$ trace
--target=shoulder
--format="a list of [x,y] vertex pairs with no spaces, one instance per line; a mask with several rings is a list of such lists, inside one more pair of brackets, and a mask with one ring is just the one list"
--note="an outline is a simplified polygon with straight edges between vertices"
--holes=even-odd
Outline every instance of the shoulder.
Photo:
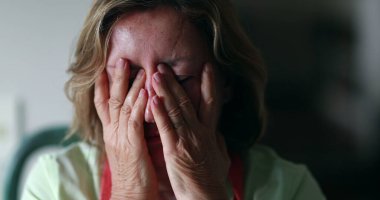
[[320,199],[324,199],[323,195],[317,183],[305,165],[292,163],[278,156],[277,153],[270,148],[263,145],[254,145],[246,154],[244,157],[246,179],[245,180],[245,199]]
[[69,199],[74,196],[78,199],[97,199],[99,179],[98,163],[97,165],[98,153],[97,148],[88,144],[83,142],[79,142],[57,152],[41,155],[29,174],[23,192],[23,199]]

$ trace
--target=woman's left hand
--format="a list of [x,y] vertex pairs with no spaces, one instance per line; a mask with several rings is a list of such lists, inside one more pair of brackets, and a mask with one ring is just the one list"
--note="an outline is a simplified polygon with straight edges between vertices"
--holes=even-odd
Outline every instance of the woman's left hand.
[[176,80],[172,72],[167,66],[159,65],[158,70],[153,77],[153,87],[157,95],[153,97],[151,107],[155,121],[159,131],[162,144],[167,171],[171,184],[173,190],[177,199],[227,199],[226,187],[226,183],[230,162],[225,143],[221,134],[217,132],[217,127],[219,103],[219,99],[216,92],[215,75],[211,65],[208,64],[203,68],[201,82],[201,93],[199,113],[194,109],[191,101],[186,93]]

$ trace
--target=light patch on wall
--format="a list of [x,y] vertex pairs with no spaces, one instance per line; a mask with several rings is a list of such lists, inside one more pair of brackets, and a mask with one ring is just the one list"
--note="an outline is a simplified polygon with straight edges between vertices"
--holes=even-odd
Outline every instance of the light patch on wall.
[[[13,95],[0,95],[0,145],[1,149],[0,154],[0,189],[3,189],[3,182],[7,165],[11,161],[11,157],[13,154],[16,146],[21,139],[24,128],[23,111],[21,101]],[[2,191],[0,191],[0,194],[2,194]]]

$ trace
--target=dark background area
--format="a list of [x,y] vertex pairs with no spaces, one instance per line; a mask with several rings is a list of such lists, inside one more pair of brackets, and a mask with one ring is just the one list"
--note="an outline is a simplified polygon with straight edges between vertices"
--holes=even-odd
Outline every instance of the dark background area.
[[315,176],[328,199],[380,199],[378,191],[380,181],[380,150],[379,146],[380,120],[380,78],[376,79],[380,74],[380,13],[380,1],[374,0],[291,0],[285,1],[263,0],[237,0],[236,4],[243,24],[256,47],[260,50],[268,68],[269,78],[266,93],[269,116],[267,133],[261,142],[269,145],[276,150],[279,155],[294,162],[306,164]]

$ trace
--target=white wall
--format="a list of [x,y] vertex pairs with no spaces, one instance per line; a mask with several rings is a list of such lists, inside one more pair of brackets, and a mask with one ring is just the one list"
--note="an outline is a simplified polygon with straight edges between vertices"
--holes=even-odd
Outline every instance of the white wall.
[[68,65],[70,56],[74,49],[75,41],[78,36],[81,26],[91,4],[91,0],[0,0],[0,95],[10,96],[16,96],[24,105],[24,115],[25,121],[24,128],[25,132],[30,132],[52,124],[69,123],[72,115],[72,110],[71,105],[68,101],[63,92],[64,84],[68,77],[65,71]]
[[357,65],[356,71],[357,73],[357,79],[361,92],[361,99],[359,99],[357,107],[358,113],[357,118],[358,124],[357,128],[361,129],[363,142],[363,149],[367,150],[371,156],[379,156],[377,155],[372,155],[377,152],[376,149],[379,144],[380,135],[378,132],[378,125],[380,106],[380,25],[380,0],[362,0],[356,2],[355,18],[356,32],[357,36],[358,36],[356,57]]
[[[14,152],[14,147],[20,140],[22,136],[14,136],[18,133],[30,133],[47,126],[70,123],[72,115],[72,106],[64,94],[64,84],[68,78],[66,72],[71,54],[74,50],[75,42],[92,0],[0,0],[0,100],[1,104],[0,111],[0,200],[3,193],[3,181],[6,166]],[[15,101],[20,102],[23,108],[17,107]],[[16,118],[14,114],[15,110],[21,111]]]

